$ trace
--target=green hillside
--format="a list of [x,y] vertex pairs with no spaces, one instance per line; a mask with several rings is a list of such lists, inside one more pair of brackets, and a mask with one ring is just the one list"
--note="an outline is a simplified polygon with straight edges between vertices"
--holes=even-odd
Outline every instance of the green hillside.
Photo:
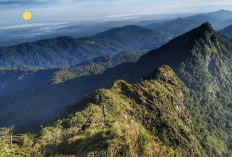
[[132,74],[133,78],[129,78],[128,80],[136,79],[139,80],[141,76],[143,76],[152,71],[153,68],[167,63],[177,74],[177,75],[181,80],[181,84],[185,99],[185,103],[193,119],[193,123],[195,128],[196,137],[197,137],[209,156],[226,156],[232,154],[232,139],[231,134],[232,110],[231,106],[232,102],[231,91],[232,84],[231,80],[232,66],[232,40],[221,35],[213,30],[209,23],[206,23],[201,26],[183,35],[176,38],[157,50],[151,51],[143,56],[141,58],[137,63],[134,69],[136,72]]
[[81,63],[76,66],[69,68],[64,68],[55,72],[54,73],[52,77],[52,83],[55,84],[59,83],[72,79],[79,77],[87,76],[91,75],[95,75],[104,73],[106,70],[117,66],[125,62],[135,62],[144,54],[150,51],[148,50],[126,50],[128,51],[124,51],[116,55],[112,55],[97,57],[91,60],[85,61]]
[[[196,156],[207,156],[195,137],[191,118],[184,104],[184,99],[179,82],[179,80],[170,67],[166,66],[162,66],[157,69],[143,81],[132,85],[122,80],[115,81],[111,87],[107,89],[101,89],[96,91],[92,94],[84,97],[81,101],[67,108],[64,118],[59,119],[51,125],[42,129],[37,135],[24,135],[21,141],[21,151],[27,152],[29,156],[81,156],[105,156],[109,157],[122,156],[189,156],[191,152],[191,145],[194,150]],[[93,119],[93,124],[84,132],[81,131],[81,127],[89,116]],[[106,105],[107,113],[107,118],[106,123],[102,122],[101,113],[101,109],[102,105]],[[85,106],[85,110],[77,111],[79,106]]]

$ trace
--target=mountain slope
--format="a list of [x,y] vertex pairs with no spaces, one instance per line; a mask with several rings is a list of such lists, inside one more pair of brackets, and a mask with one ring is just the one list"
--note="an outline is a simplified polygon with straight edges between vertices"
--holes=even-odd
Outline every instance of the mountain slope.
[[[28,68],[13,68],[12,70],[8,69],[2,70],[1,78],[5,83],[1,90],[2,93],[7,92],[12,92],[0,96],[0,117],[4,118],[0,122],[0,127],[15,125],[15,132],[25,133],[27,131],[34,131],[38,128],[40,124],[47,124],[60,115],[64,110],[66,106],[72,104],[85,95],[90,93],[99,88],[106,87],[112,83],[113,81],[106,76],[105,79],[108,79],[109,84],[104,85],[105,81],[95,84],[94,82],[100,80],[104,80],[104,78],[98,78],[103,72],[110,68],[112,68],[125,62],[130,62],[137,61],[141,55],[147,52],[147,50],[131,50],[122,52],[114,56],[106,56],[98,57],[92,60],[86,61],[72,68],[37,70]],[[7,116],[9,115],[15,115],[13,116]]]
[[223,35],[232,39],[232,25],[229,26],[219,31],[218,32]]
[[110,36],[116,37],[116,41],[119,37],[121,38],[123,36],[129,38],[130,38],[130,36],[136,37],[140,37],[150,35],[148,36],[153,35],[154,35],[158,37],[162,37],[162,36],[159,32],[152,30],[146,29],[140,26],[132,25],[128,25],[123,27],[117,28],[113,28],[107,31],[94,35],[93,37],[112,37]]
[[[159,156],[169,156],[174,155],[189,156],[191,149],[191,144],[194,149],[195,155],[200,156],[207,156],[204,151],[195,138],[190,116],[184,104],[180,85],[177,77],[170,67],[166,66],[161,66],[145,80],[139,83],[131,85],[122,80],[115,81],[111,87],[107,89],[101,89],[96,91],[92,94],[83,98],[80,102],[68,107],[65,118],[58,120],[52,125],[41,130],[37,138],[23,145],[22,149],[25,147],[34,154],[46,154],[46,156],[54,155],[85,156],[97,156],[101,155],[110,156],[153,156],[159,154]],[[89,116],[93,119],[93,124],[88,128],[86,132],[81,133],[81,129],[82,125]],[[101,125],[101,105],[106,104],[107,114],[107,122]],[[77,112],[80,106],[85,106],[85,109]],[[42,147],[45,148],[45,151],[40,151]],[[51,134],[53,138],[50,138]]]
[[[232,41],[225,37],[214,31],[209,23],[205,23],[199,27],[185,34],[175,38],[167,44],[156,50],[151,51],[143,56],[134,64],[128,64],[120,66],[106,72],[103,76],[99,76],[99,80],[94,77],[95,83],[100,80],[106,84],[109,79],[114,80],[119,78],[131,83],[135,82],[139,82],[141,78],[152,72],[157,67],[166,64],[170,65],[177,74],[181,81],[181,86],[184,94],[186,106],[189,110],[193,120],[196,136],[206,151],[209,156],[230,156],[232,153],[232,149],[231,145],[232,141],[231,135],[232,113],[232,109],[231,107],[232,101],[231,97],[232,93],[230,89],[232,86],[231,78],[232,68]],[[91,81],[89,81],[91,87]]]
[[160,31],[164,33],[170,34],[176,36],[176,35],[180,35],[187,32],[192,29],[200,25],[201,24],[197,21],[192,20],[188,20],[181,18],[179,18],[175,20],[162,23],[153,23],[146,26],[145,27],[145,28],[150,29],[152,29]]
[[141,56],[149,51],[150,50],[129,50],[121,52],[120,53],[116,55],[104,56],[93,58],[92,60],[88,60],[81,63],[76,66],[69,68],[65,68],[61,70],[59,70],[53,73],[52,78],[52,83],[55,84],[59,83],[72,79],[79,77],[87,76],[91,75],[95,75],[104,73],[105,70],[115,67],[125,62],[136,62]]
[[46,69],[38,67],[1,67],[0,70],[0,95],[6,94],[6,93],[18,91],[33,88],[35,88],[39,86],[49,85],[51,83],[51,79],[54,72],[58,71],[60,69]]
[[167,64],[171,66],[181,80],[182,89],[185,96],[185,102],[193,119],[196,135],[200,141],[201,145],[206,149],[209,156],[222,156],[231,155],[232,145],[231,146],[232,141],[231,134],[232,110],[231,105],[232,103],[230,86],[232,86],[231,78],[232,66],[232,41],[225,37],[214,31],[209,23],[206,23],[201,26],[187,33],[176,38],[160,48],[142,56],[134,68],[135,72],[129,76],[126,80],[139,80],[143,76],[152,71],[152,69],[163,64]]
[[91,75],[101,74],[106,70],[114,67],[125,62],[134,62],[138,60],[141,56],[150,50],[129,50],[127,51],[123,51],[116,55],[104,56],[93,58],[92,60],[88,60],[81,63],[70,68],[61,68],[47,69],[36,67],[4,67],[0,68],[0,95],[6,94],[6,93],[35,88],[46,86],[52,84],[56,84],[72,79],[79,77]]
[[135,23],[135,25],[141,26],[145,26],[153,23],[158,23],[163,21],[153,20],[146,20],[144,21],[143,21]]
[[[13,66],[35,66],[47,68],[58,67],[69,67],[78,64],[83,61],[100,56],[105,55],[113,55],[125,50],[134,49],[156,48],[167,42],[168,40],[165,36],[155,31],[145,29],[141,27],[137,26],[127,26],[120,29],[122,33],[114,32],[103,37],[81,38],[77,39],[69,37],[60,37],[52,39],[42,40],[30,43],[25,43],[13,46],[8,47],[4,46],[0,47],[0,67]],[[107,31],[106,34],[110,31]]]
[[215,29],[218,30],[222,29],[231,24],[232,13],[231,11],[221,10],[219,11],[213,12],[205,14],[199,14],[183,18],[179,18],[174,20],[169,21],[160,23],[161,22],[157,23],[154,22],[149,24],[145,26],[144,27],[148,29],[152,29],[160,31],[163,33],[164,33],[176,36],[179,35],[183,34],[197,27],[206,22],[210,22]]
[[231,18],[232,18],[232,12],[227,10],[222,9],[218,11],[205,14],[204,15],[208,17],[217,18],[218,19],[227,20]]
[[187,17],[184,19],[193,20],[200,22],[200,24],[202,24],[206,22],[210,22],[215,30],[220,30],[226,27],[227,25],[228,27],[228,20],[232,18],[232,12],[230,11],[224,10],[220,10],[218,11],[205,14],[199,14],[192,16]]

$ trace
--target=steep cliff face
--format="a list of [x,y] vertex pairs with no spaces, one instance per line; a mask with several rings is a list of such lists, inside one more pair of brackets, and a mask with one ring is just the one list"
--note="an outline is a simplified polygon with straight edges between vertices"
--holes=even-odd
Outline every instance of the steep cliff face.
[[[109,89],[102,89],[98,90],[91,95],[85,97],[75,105],[69,106],[65,114],[65,118],[58,120],[51,126],[42,129],[33,144],[29,145],[24,145],[24,147],[32,147],[31,151],[39,153],[40,148],[46,148],[44,153],[47,155],[69,155],[82,156],[86,155],[125,156],[163,156],[172,155],[189,156],[192,148],[194,149],[194,153],[199,156],[207,156],[195,137],[192,121],[184,103],[184,99],[178,79],[176,75],[169,66],[161,66],[141,82],[132,85],[122,80],[116,80]],[[92,118],[94,123],[82,134],[81,127],[88,117]],[[102,123],[102,117],[101,109],[102,105],[106,105],[107,115],[107,119],[106,123]],[[76,111],[80,105],[86,105],[85,109],[80,111]]]

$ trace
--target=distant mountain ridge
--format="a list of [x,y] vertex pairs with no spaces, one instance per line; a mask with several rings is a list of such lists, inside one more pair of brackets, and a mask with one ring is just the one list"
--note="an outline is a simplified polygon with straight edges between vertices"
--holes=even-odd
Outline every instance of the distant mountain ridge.
[[197,27],[206,22],[210,22],[212,25],[214,29],[219,30],[224,28],[227,26],[232,25],[232,13],[231,11],[223,10],[219,10],[219,11],[203,14],[199,14],[177,19],[159,23],[154,23],[156,22],[144,26],[145,28],[157,30],[167,34],[170,34],[175,36],[183,34]]
[[218,32],[227,37],[231,38],[232,40],[232,25],[229,26],[219,31]]
[[113,55],[125,50],[136,49],[141,49],[152,48],[157,48],[165,43],[170,40],[168,38],[156,31],[146,29],[142,27],[136,26],[127,26],[119,29],[122,31],[119,35],[117,32],[104,32],[109,35],[103,37],[99,37],[81,38],[77,39],[69,37],[58,37],[58,38],[42,40],[30,43],[25,43],[13,46],[8,47],[4,46],[0,47],[0,66],[4,67],[9,66],[32,66],[48,68],[61,67],[69,67],[77,64],[83,61],[100,56],[105,55]]
[[146,29],[140,26],[132,25],[128,25],[123,27],[118,28],[114,28],[110,29],[107,31],[94,35],[93,37],[108,37],[115,36],[113,37],[117,36],[116,37],[124,36],[124,34],[127,34],[132,36],[139,37],[143,35],[148,35],[153,34],[160,35],[160,33],[154,30]]
[[211,24],[215,30],[219,30],[226,27],[227,25],[228,27],[228,20],[231,19],[232,19],[232,12],[230,11],[225,10],[221,9],[221,10],[214,12],[212,12],[204,14],[200,14],[187,17],[184,19],[194,20],[200,22],[200,24],[202,24],[206,22],[212,23]]
[[232,11],[222,9],[218,11],[205,14],[203,15],[210,17],[212,17],[220,19],[227,20],[232,18]]
[[163,33],[165,33],[173,35],[180,35],[200,25],[200,23],[193,20],[189,20],[181,18],[179,18],[177,19],[172,21],[168,21],[163,23],[156,23],[150,24],[146,26],[145,27],[145,28],[150,29],[161,31]]

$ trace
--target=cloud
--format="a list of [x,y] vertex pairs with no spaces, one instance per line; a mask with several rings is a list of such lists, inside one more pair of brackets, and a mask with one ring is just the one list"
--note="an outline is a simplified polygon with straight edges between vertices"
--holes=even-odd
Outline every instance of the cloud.
[[15,25],[13,26],[0,27],[0,29],[16,29],[21,28],[36,27],[49,26],[53,26],[62,25],[69,24],[66,22],[58,22],[54,23],[33,23],[28,25],[28,24]]
[[88,0],[0,0],[0,5],[8,5],[17,4],[21,5],[22,3],[22,5],[35,4],[42,4],[55,3],[70,2],[75,2],[86,1],[90,1]]
[[[0,5],[40,5],[54,3],[54,1],[50,0],[0,0]],[[55,1],[56,3],[61,2],[65,0],[57,0]]]
[[8,1],[0,0],[0,5],[17,5],[15,4],[20,5],[24,5],[39,4],[45,4],[43,2],[39,1],[32,1],[34,0],[30,1],[26,1],[22,0],[16,1],[17,0],[11,1],[12,0]]
[[113,18],[126,17],[136,16],[143,15],[149,15],[161,13],[162,12],[154,12],[150,13],[143,13],[131,14],[117,15],[112,15],[106,16],[109,18]]

